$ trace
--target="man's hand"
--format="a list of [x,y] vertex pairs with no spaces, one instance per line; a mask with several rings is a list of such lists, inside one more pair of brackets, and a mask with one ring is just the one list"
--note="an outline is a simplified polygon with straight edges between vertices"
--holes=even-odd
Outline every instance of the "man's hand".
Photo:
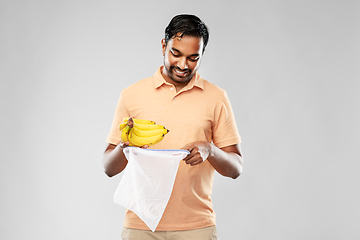
[[187,150],[191,153],[183,159],[184,160],[186,164],[190,164],[192,166],[199,164],[206,160],[211,153],[212,148],[211,143],[204,141],[196,141],[198,142],[193,142],[186,145],[181,149]]
[[200,141],[196,142],[190,143],[181,148],[190,151],[190,154],[186,156],[183,160],[188,164],[192,166],[200,164],[207,159],[217,172],[224,176],[230,177],[235,179],[241,174],[242,170],[243,159],[241,153],[239,144],[231,145],[220,149],[213,144],[205,141]]
[[129,142],[122,142],[122,141],[118,144],[120,145],[120,149],[121,147],[122,149],[128,146],[129,146]]

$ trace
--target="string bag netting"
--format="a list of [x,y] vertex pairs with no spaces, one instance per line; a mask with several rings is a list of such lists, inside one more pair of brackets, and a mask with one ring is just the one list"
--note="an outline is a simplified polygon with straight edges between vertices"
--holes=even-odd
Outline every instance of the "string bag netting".
[[162,216],[170,197],[180,162],[190,152],[186,150],[154,149],[144,149],[136,147],[126,147],[123,151],[128,160],[128,164],[124,170],[123,175],[117,188],[114,195],[114,202],[127,209],[132,211],[154,232]]

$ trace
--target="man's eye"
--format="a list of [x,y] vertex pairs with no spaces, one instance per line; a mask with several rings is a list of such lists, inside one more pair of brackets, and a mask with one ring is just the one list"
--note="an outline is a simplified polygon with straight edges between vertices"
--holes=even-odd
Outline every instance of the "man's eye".
[[180,57],[180,55],[176,54],[175,53],[171,51],[172,55],[175,57]]
[[195,62],[199,59],[197,58],[189,58],[190,61]]

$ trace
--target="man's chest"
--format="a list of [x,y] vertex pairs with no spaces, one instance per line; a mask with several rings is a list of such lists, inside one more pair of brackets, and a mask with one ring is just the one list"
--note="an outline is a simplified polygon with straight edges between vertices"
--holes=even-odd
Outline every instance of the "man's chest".
[[157,94],[149,94],[142,96],[141,100],[137,99],[137,104],[132,105],[128,104],[129,108],[128,110],[131,115],[137,118],[153,120],[158,124],[163,125],[171,131],[167,136],[168,140],[176,141],[176,138],[183,138],[197,140],[204,140],[211,141],[213,128],[216,121],[216,112],[217,104],[210,100],[205,95],[198,92],[197,94],[191,94],[191,92],[186,92],[176,95],[177,94],[172,95],[165,91],[162,91]]

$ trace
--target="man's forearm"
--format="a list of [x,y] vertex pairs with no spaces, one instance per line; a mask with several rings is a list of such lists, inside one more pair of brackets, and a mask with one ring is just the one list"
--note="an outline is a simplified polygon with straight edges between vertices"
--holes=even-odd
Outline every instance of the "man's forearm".
[[215,169],[218,172],[222,175],[225,176],[235,179],[242,173],[242,169],[243,159],[241,155],[240,150],[237,145],[229,146],[230,147],[225,147],[221,149],[212,144],[210,145],[212,145],[210,153],[208,157],[208,160],[210,163]]
[[123,146],[119,145],[115,145],[109,144],[103,155],[103,164],[105,173],[110,177],[114,176],[121,172],[126,166],[128,161],[127,160],[123,152]]

